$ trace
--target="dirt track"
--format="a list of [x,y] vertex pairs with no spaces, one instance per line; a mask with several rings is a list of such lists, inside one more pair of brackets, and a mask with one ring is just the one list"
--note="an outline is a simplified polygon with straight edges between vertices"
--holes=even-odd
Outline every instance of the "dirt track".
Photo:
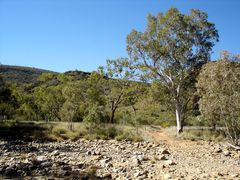
[[230,150],[226,147],[224,143],[219,144],[210,142],[202,141],[191,141],[183,140],[169,136],[164,133],[160,131],[151,134],[154,140],[158,142],[164,143],[169,150],[172,156],[172,158],[177,164],[166,170],[166,173],[169,173],[169,178],[171,179],[183,177],[187,179],[240,179],[240,152]]

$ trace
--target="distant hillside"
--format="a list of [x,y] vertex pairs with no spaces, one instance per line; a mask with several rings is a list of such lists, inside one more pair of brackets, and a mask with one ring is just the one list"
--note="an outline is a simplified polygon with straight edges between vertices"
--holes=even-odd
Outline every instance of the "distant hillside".
[[[36,83],[39,76],[43,73],[49,73],[60,74],[57,72],[55,72],[47,70],[30,67],[18,66],[4,65],[0,65],[0,74],[3,78],[5,80],[9,82],[13,82],[18,84],[29,83]],[[90,73],[77,70],[73,70],[75,71],[68,71],[63,74],[69,75],[75,77],[76,80],[79,80],[84,78],[88,75],[90,75]]]
[[33,83],[37,82],[37,78],[43,73],[58,73],[52,71],[46,70],[30,67],[18,66],[4,65],[0,65],[0,75],[2,75],[3,79],[9,82],[20,83]]

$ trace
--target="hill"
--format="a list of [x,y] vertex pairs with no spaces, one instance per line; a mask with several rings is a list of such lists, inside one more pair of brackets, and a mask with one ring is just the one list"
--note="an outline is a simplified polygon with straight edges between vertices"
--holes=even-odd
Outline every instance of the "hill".
[[[11,83],[11,82],[19,84],[28,83],[36,83],[39,76],[43,73],[49,73],[60,74],[57,72],[31,67],[20,66],[4,65],[0,65],[0,74],[3,78],[6,81]],[[90,73],[77,70],[73,70],[75,71],[68,71],[63,74],[74,76],[77,80],[85,78],[86,76],[90,74]]]
[[0,74],[3,78],[5,80],[8,82],[13,82],[18,84],[27,83],[34,83],[36,82],[38,77],[43,73],[58,73],[52,71],[46,70],[30,67],[19,66],[5,65],[0,65]]

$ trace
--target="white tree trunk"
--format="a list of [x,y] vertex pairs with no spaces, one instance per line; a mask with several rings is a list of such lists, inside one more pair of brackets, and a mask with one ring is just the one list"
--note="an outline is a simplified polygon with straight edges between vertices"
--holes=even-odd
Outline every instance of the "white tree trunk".
[[176,116],[177,130],[177,134],[179,135],[182,131],[182,126],[181,122],[182,124],[181,110],[180,106],[177,102],[176,107]]

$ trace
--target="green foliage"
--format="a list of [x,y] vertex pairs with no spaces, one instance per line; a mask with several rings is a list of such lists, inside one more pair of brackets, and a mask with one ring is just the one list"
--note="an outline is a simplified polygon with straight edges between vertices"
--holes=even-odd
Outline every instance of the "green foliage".
[[4,121],[0,123],[0,127],[3,131],[5,128],[5,130],[15,126],[17,122],[12,120],[10,121]]
[[89,139],[114,139],[117,135],[119,132],[117,128],[116,129],[115,125],[96,124],[94,125],[87,126],[88,133],[84,136],[84,138]]
[[3,80],[1,76],[0,77],[0,116],[1,116],[0,118],[8,119],[12,117],[15,113],[15,109],[16,109],[18,105],[15,97],[12,92],[13,92],[12,87]]
[[109,87],[105,87],[106,79],[100,74],[96,72],[92,72],[90,76],[84,81],[84,87],[86,91],[85,95],[84,93],[84,98],[86,98],[86,102],[88,105],[89,106],[96,104],[101,105],[99,106],[104,106],[105,104],[105,95],[106,97],[105,89]]
[[54,86],[44,87],[38,86],[34,91],[34,99],[36,104],[38,108],[41,112],[43,119],[45,119],[47,121],[60,120],[59,113],[58,113],[60,109],[64,102],[63,96],[62,95],[61,86]]
[[160,125],[167,126],[167,124],[172,125],[174,125],[174,115],[172,112],[164,103],[162,104],[158,101],[154,100],[154,98],[150,95],[152,94],[146,94],[145,97],[142,97],[141,101],[139,101],[136,105],[138,112],[136,116],[137,116],[139,123],[139,124],[154,125]]
[[18,110],[19,113],[20,111],[20,114],[24,116],[25,120],[28,120],[33,121],[38,120],[38,117],[35,111],[32,106],[26,103],[23,103]]
[[95,104],[90,107],[89,107],[87,115],[85,116],[83,121],[87,123],[94,124],[99,124],[107,121],[107,116],[105,110],[103,106],[99,106],[96,104]]
[[135,83],[131,81],[130,81],[133,77],[135,72],[134,70],[130,68],[130,65],[128,59],[120,58],[119,58],[115,60],[107,60],[107,64],[105,68],[101,67],[100,69],[100,73],[105,75],[105,76],[111,78],[109,79],[104,79],[104,84],[105,88],[104,88],[106,103],[109,113],[109,122],[111,123],[115,123],[115,115],[117,110],[122,106],[126,105],[131,106],[134,108],[134,104],[135,104],[139,95],[144,91],[140,83]]
[[34,86],[33,88],[31,84],[27,85],[25,85],[16,87],[14,88],[12,93],[16,99],[16,100],[19,105],[19,106],[16,112],[16,116],[19,117],[20,117],[26,120],[35,121],[42,120],[41,115],[42,115],[40,111],[37,106],[34,96],[34,94],[32,93]]
[[53,81],[55,79],[56,75],[52,73],[44,73],[40,75],[38,79],[40,82],[44,82]]
[[64,135],[66,134],[68,130],[66,128],[62,127],[55,127],[52,129],[52,133],[57,136]]
[[225,56],[220,60],[216,62],[211,62],[205,65],[201,72],[199,76],[198,83],[198,91],[201,97],[200,102],[200,110],[202,114],[204,119],[208,120],[213,127],[220,124],[224,123],[227,130],[227,134],[231,139],[234,144],[238,144],[240,137],[240,64],[234,60],[234,61],[226,58],[230,56]]
[[14,109],[13,105],[10,105],[12,104],[2,102],[1,104],[0,102],[0,114],[3,118],[5,115],[6,119],[7,119],[11,117],[13,113],[14,114],[15,113],[15,109]]

